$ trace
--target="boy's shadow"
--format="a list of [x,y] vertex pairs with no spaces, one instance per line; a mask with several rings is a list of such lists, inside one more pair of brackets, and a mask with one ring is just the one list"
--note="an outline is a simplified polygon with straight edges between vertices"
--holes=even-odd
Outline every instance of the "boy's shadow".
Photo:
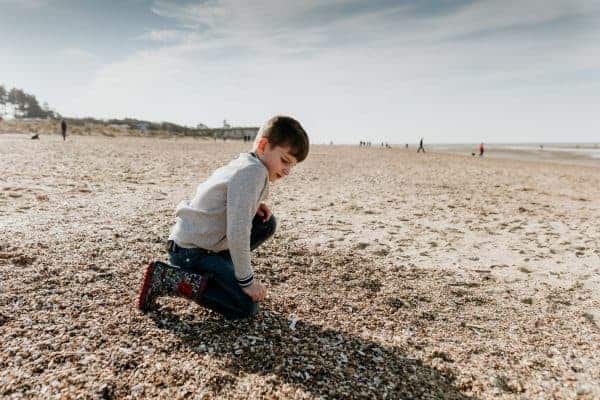
[[412,358],[397,347],[386,347],[367,339],[300,321],[290,321],[283,315],[270,309],[262,309],[257,318],[247,321],[229,322],[203,315],[201,320],[185,321],[165,307],[152,315],[156,324],[177,334],[185,345],[198,352],[208,352],[223,361],[227,370],[234,375],[245,373],[270,375],[269,384],[276,386],[286,383],[290,384],[316,396],[331,398],[469,399],[453,385],[454,377],[424,364],[418,359]]

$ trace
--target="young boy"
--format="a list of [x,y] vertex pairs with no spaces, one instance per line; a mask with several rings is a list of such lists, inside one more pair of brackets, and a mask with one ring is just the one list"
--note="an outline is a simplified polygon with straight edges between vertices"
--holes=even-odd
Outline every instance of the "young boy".
[[177,220],[169,235],[168,248],[171,265],[155,261],[147,267],[138,300],[138,308],[144,312],[154,308],[156,297],[165,295],[185,297],[221,314],[227,319],[249,318],[258,312],[258,303],[266,298],[266,287],[255,279],[249,253],[274,234],[276,226],[275,218],[264,201],[267,196],[269,183],[287,176],[295,165],[307,157],[309,149],[308,136],[298,121],[290,117],[276,116],[267,121],[258,132],[252,152],[242,154],[225,166],[216,170],[207,180],[199,185],[192,200],[180,202],[176,211]]

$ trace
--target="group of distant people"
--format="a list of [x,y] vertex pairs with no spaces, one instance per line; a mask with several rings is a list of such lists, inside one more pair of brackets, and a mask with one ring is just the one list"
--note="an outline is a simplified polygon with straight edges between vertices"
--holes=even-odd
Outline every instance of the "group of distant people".
[[[360,141],[359,143],[359,147],[371,147],[372,145],[373,144],[369,141]],[[390,149],[392,148],[390,144],[386,142],[381,142],[380,146],[383,148],[387,148]],[[333,144],[333,142],[330,143]]]
[[[424,145],[424,138],[421,138],[418,146],[417,153],[423,152],[424,154],[426,151]],[[359,147],[371,147],[371,142],[367,141],[360,141],[359,143]],[[485,149],[483,141],[479,146],[479,156],[481,157],[484,155]],[[391,148],[391,146],[386,142],[381,142],[381,147],[387,148]],[[406,142],[405,147],[408,151],[410,145]],[[471,153],[474,157],[477,153]]]
[[[359,147],[371,147],[371,142],[369,141],[360,141],[359,143]],[[419,143],[419,147],[417,151],[418,153],[422,151],[422,152],[426,152],[425,151],[423,144],[423,138],[421,138]],[[390,149],[393,147],[387,142],[381,142],[381,147]],[[407,143],[405,146],[407,150],[409,146]]]

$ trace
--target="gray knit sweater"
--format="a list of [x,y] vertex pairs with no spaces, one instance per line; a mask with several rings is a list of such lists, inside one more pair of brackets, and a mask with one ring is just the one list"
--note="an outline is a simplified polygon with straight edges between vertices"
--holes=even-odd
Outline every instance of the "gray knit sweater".
[[239,157],[225,166],[218,169],[204,182],[198,186],[195,195],[191,201],[182,201],[176,208],[176,222],[169,236],[179,247],[192,248],[197,247],[213,251],[229,249],[235,270],[235,275],[239,285],[243,287],[253,284],[253,271],[250,259],[250,237],[253,219],[260,203],[268,196],[268,171],[261,161],[252,153],[242,153]]

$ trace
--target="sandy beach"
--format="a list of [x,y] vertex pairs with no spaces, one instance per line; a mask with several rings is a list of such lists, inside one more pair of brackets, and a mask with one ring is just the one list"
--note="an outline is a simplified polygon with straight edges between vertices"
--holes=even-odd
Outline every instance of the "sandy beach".
[[133,307],[145,265],[152,259],[167,260],[164,246],[178,202],[191,196],[197,185],[215,169],[250,147],[244,143],[185,138],[70,136],[65,143],[56,135],[43,135],[35,142],[26,134],[0,134],[0,398],[315,399],[319,398],[510,399],[600,399],[600,167],[596,164],[533,159],[472,157],[468,154],[416,153],[400,147],[391,149],[314,145],[306,162],[299,165],[288,179],[271,187],[270,204],[280,223],[276,236],[254,254],[256,276],[269,287],[269,295],[257,319],[227,323],[211,312],[180,299],[161,299],[159,311],[145,315]]

